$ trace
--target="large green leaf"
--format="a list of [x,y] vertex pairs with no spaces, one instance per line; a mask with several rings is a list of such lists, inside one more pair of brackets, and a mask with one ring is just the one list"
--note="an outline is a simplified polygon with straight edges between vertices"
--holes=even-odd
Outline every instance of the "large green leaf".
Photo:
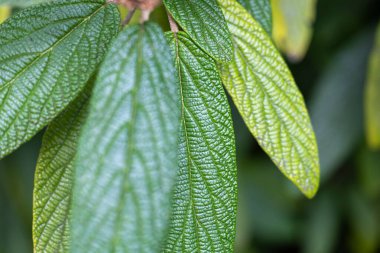
[[231,31],[235,47],[234,60],[231,64],[225,65],[222,69],[224,83],[248,127],[261,146],[285,175],[297,185],[306,196],[311,197],[316,193],[319,182],[319,166],[317,145],[314,134],[302,95],[299,91],[288,68],[266,33],[261,27],[240,4],[233,0],[219,0]]
[[269,0],[238,0],[238,1],[261,25],[270,36],[272,32],[272,14],[271,1]]
[[167,9],[173,17],[195,42],[204,50],[217,60],[223,62],[229,62],[232,58],[233,51],[230,33],[229,33],[225,19],[222,12],[219,7],[216,0],[199,0],[195,1],[173,0],[163,0]]
[[73,182],[73,175],[74,159],[77,152],[78,142],[81,128],[85,121],[87,115],[88,103],[92,85],[91,85],[83,91],[76,100],[71,103],[67,109],[50,124],[44,136],[35,174],[33,218],[33,235],[35,252],[68,252],[69,248],[69,237],[70,229],[69,218],[71,211],[71,198]]
[[293,61],[297,61],[302,60],[308,49],[312,36],[313,30],[312,26],[315,18],[317,0],[271,0],[273,13],[273,38],[276,44],[282,51],[286,53],[289,59]]
[[152,23],[129,27],[121,33],[114,43],[101,67],[90,105],[90,113],[81,137],[78,152],[73,197],[72,252],[160,252],[168,229],[171,195],[174,185],[178,166],[177,151],[180,117],[179,92],[176,83],[175,67],[171,59],[170,49],[161,29]]
[[50,4],[46,4],[26,9],[17,13],[0,26],[0,154],[0,158],[11,152],[21,144],[29,139],[48,123],[74,99],[77,94],[81,91],[103,57],[110,41],[118,31],[119,25],[119,15],[116,7],[107,4],[102,0],[60,0]]
[[237,186],[235,152],[235,144],[231,114],[229,106],[215,62],[194,43],[187,34],[181,32],[175,35],[168,35],[173,51],[179,76],[182,101],[182,132],[180,140],[180,164],[179,177],[174,196],[174,208],[171,226],[166,252],[232,252],[234,244],[237,197]]
[[369,64],[369,70],[366,91],[365,107],[366,115],[367,141],[370,147],[380,149],[380,25],[379,23],[377,30],[376,40]]

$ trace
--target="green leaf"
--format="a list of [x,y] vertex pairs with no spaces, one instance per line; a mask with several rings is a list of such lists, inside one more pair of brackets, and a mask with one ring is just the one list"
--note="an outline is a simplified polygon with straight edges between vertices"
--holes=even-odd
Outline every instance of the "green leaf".
[[100,70],[90,105],[90,113],[81,136],[78,152],[73,196],[72,223],[72,252],[158,252],[162,247],[168,230],[171,194],[174,187],[178,166],[177,151],[180,117],[179,94],[176,84],[175,66],[171,59],[170,49],[161,29],[155,24],[147,23],[140,26],[131,26],[121,32],[109,52]]
[[216,0],[199,0],[195,1],[173,0],[164,0],[164,3],[167,9],[176,21],[200,47],[208,53],[215,59],[222,62],[227,62],[231,61],[233,52],[231,36],[228,30],[226,22],[222,12],[219,7]]
[[369,71],[367,79],[366,91],[365,96],[366,127],[367,139],[368,145],[372,148],[380,149],[380,25],[379,23],[377,30],[376,40],[375,45],[371,54],[371,58],[369,64]]
[[103,0],[61,0],[50,4],[46,4],[26,9],[17,13],[0,26],[0,113],[1,117],[0,126],[0,158],[11,152],[34,135],[63,110],[77,95],[83,88],[103,57],[110,41],[118,31],[119,25],[119,16],[116,6],[105,4]]
[[316,87],[310,100],[310,112],[315,131],[317,137],[320,154],[321,180],[322,182],[329,178],[339,166],[350,154],[363,136],[363,108],[364,86],[366,69],[366,65],[373,38],[370,32],[366,31],[357,36],[340,50],[327,66],[325,71],[317,82]]
[[271,0],[238,0],[239,3],[252,15],[254,19],[260,23],[260,24],[269,35],[271,35],[272,31],[272,15]]
[[6,4],[12,6],[21,7],[25,7],[31,5],[40,3],[45,2],[52,1],[50,0],[0,0],[0,5],[2,5]]
[[312,37],[313,29],[312,25],[315,19],[316,6],[317,0],[271,0],[273,13],[273,38],[277,46],[284,52],[285,52],[289,59],[293,61],[299,61],[303,59],[308,49]]
[[92,84],[80,94],[78,98],[69,105],[49,126],[44,136],[35,174],[33,218],[33,235],[35,252],[68,252],[69,248],[70,232],[70,226],[69,222],[73,181],[74,168],[74,159],[77,152],[78,142],[81,128],[85,121],[88,109],[88,103],[91,91]]
[[218,72],[216,63],[194,43],[187,34],[180,32],[176,35],[170,34],[168,35],[173,51],[179,76],[182,102],[182,129],[179,148],[180,156],[180,165],[179,176],[174,197],[174,208],[171,226],[166,252],[232,252],[234,247],[237,198],[237,186],[235,152],[235,144],[231,114],[228,102]]
[[306,196],[311,197],[316,193],[319,182],[319,166],[317,145],[314,134],[302,95],[299,91],[288,68],[266,33],[241,5],[232,0],[219,0],[233,38],[235,50],[234,60],[231,64],[223,66],[222,70],[224,83],[238,109],[251,132],[256,138],[258,142],[284,174],[299,187]]

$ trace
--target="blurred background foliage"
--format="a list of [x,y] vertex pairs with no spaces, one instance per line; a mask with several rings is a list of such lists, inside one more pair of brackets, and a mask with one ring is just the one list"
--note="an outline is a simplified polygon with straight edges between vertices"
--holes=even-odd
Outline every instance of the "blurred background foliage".
[[[313,253],[348,252],[359,253],[380,252],[380,150],[369,148],[365,138],[364,110],[367,73],[380,73],[380,69],[368,71],[369,56],[374,44],[376,27],[380,20],[380,0],[306,0],[312,4],[313,8],[298,12],[294,9],[281,14],[280,20],[274,15],[274,40],[285,53],[295,79],[306,99],[319,144],[322,176],[320,190],[314,200],[309,200],[302,196],[275,167],[258,146],[246,128],[234,107],[233,112],[237,142],[237,150],[239,185],[238,229],[237,233],[236,252],[242,253],[290,252]],[[13,154],[0,161],[0,253],[22,253],[32,252],[32,238],[31,233],[33,176],[41,140],[41,133]],[[274,12],[286,1],[302,9],[305,0],[271,0],[276,4]],[[162,8],[155,11],[151,17],[167,28],[164,12]],[[10,10],[6,7],[0,6],[0,23]],[[307,34],[289,35],[302,31]],[[297,19],[307,24],[298,24]],[[299,41],[291,41],[292,37]],[[376,112],[380,115],[380,107]]]

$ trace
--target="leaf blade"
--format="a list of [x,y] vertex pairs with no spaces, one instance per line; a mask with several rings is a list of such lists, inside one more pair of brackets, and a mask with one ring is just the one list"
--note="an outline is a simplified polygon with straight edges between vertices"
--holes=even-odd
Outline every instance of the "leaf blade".
[[376,33],[375,44],[373,50],[370,57],[369,68],[366,87],[365,96],[366,97],[365,102],[366,128],[367,144],[372,148],[376,149],[380,149],[380,115],[379,111],[380,105],[380,75],[379,71],[380,67],[380,26],[379,24]]
[[170,194],[174,185],[177,166],[177,139],[179,128],[179,98],[174,71],[174,65],[170,60],[170,50],[160,28],[152,23],[146,23],[140,26],[131,26],[120,33],[109,52],[101,68],[92,97],[89,117],[81,137],[76,165],[76,173],[73,202],[73,231],[72,252],[134,252],[147,251],[154,252],[160,249],[167,231],[170,209]]
[[168,35],[175,57],[180,82],[182,102],[182,132],[180,140],[180,166],[179,179],[175,190],[172,222],[167,245],[165,252],[232,252],[234,244],[236,220],[237,188],[234,134],[230,109],[218,72],[215,62],[197,46],[193,43],[189,36],[182,32]]
[[231,0],[219,0],[234,40],[235,46],[235,59],[230,65],[225,65],[222,69],[224,85],[232,97],[234,102],[251,132],[255,137],[260,145],[284,174],[308,197],[312,197],[316,193],[319,182],[319,165],[317,145],[314,134],[303,98],[297,87],[289,70],[278,52],[265,32],[240,4]]
[[258,21],[268,34],[271,35],[272,33],[272,9],[270,0],[238,0],[239,3],[254,17],[256,21]]
[[90,85],[61,113],[49,126],[43,138],[42,146],[36,167],[33,200],[33,239],[35,252],[69,252],[70,230],[69,218],[71,211],[71,199],[73,182],[74,166],[74,160],[76,155],[80,131],[86,119],[88,110],[88,104],[92,86]]
[[232,55],[232,47],[231,38],[225,20],[216,0],[199,0],[195,2],[191,1],[175,0],[164,0],[164,3],[167,9],[173,17],[178,23],[200,47],[210,54],[214,58],[218,61],[225,62],[230,62]]
[[101,0],[63,0],[26,9],[17,13],[0,26],[0,114],[2,118],[0,125],[0,158],[8,154],[33,136],[63,110],[78,94],[83,88],[103,57],[108,44],[118,31],[119,23],[119,15],[116,7],[108,4]]

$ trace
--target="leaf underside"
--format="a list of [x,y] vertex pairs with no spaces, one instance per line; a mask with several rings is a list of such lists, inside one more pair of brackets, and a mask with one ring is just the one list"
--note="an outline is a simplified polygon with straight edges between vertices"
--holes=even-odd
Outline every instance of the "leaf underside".
[[380,149],[380,23],[377,29],[377,33],[374,48],[371,54],[369,65],[369,71],[367,79],[366,94],[366,106],[365,104],[366,112],[366,121],[367,139],[368,145],[372,148]]
[[254,19],[260,23],[260,24],[269,35],[271,35],[272,31],[272,15],[271,0],[238,0],[239,3],[252,15]]
[[21,11],[17,13],[0,26],[0,113],[1,117],[0,126],[0,158],[4,157],[33,136],[63,110],[81,91],[103,57],[108,44],[118,31],[119,23],[119,15],[116,7],[106,4],[101,0],[60,0],[53,3],[36,6]]
[[88,103],[92,85],[86,88],[49,126],[43,138],[43,142],[38,161],[35,176],[33,204],[33,236],[35,252],[59,252],[63,253],[69,251],[69,242],[70,228],[69,219],[71,211],[71,198],[73,182],[73,169],[80,131],[86,119]]
[[179,132],[180,116],[179,97],[174,64],[171,60],[170,49],[161,29],[156,24],[146,23],[140,26],[131,26],[121,32],[115,41],[101,67],[90,104],[90,113],[81,136],[76,164],[76,171],[73,198],[72,220],[72,252],[158,252],[162,248],[167,233],[171,203],[171,195],[175,182],[178,164],[177,159],[177,141]]
[[233,53],[230,33],[229,33],[225,19],[216,0],[199,0],[195,1],[173,0],[164,0],[164,3],[167,9],[176,21],[198,45],[215,59],[222,62],[229,62],[232,58],[232,53]]
[[298,186],[306,196],[311,197],[316,193],[319,182],[319,165],[317,144],[303,98],[296,85],[288,68],[266,33],[241,5],[232,0],[219,0],[233,38],[235,50],[233,63],[222,67],[224,85],[230,94],[248,127],[261,146],[285,175]]
[[180,81],[182,104],[182,131],[180,139],[179,156],[180,164],[179,175],[174,196],[174,204],[169,237],[165,252],[232,252],[234,244],[237,197],[237,186],[235,152],[235,145],[232,121],[229,105],[221,82],[215,62],[194,43],[187,34],[180,32],[176,35],[168,34],[175,58]]

